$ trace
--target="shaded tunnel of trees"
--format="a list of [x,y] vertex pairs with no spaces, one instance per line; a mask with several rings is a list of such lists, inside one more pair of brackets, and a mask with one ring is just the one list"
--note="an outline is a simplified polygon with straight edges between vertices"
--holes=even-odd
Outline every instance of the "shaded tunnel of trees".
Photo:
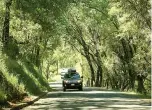
[[[26,92],[33,94],[38,94],[45,90],[51,89],[47,83],[51,79],[52,73],[57,74],[56,68],[72,67],[79,63],[81,66],[81,71],[84,77],[84,81],[88,82],[88,86],[103,87],[122,90],[122,91],[129,90],[133,90],[143,94],[150,93],[151,81],[151,71],[150,34],[150,28],[151,24],[150,17],[150,0],[40,0],[0,0],[0,38],[1,36],[0,45],[0,58],[1,62],[0,69],[0,87],[0,97],[2,100],[7,98],[18,97]],[[28,82],[32,83],[31,88]],[[33,91],[38,88],[38,91]]]

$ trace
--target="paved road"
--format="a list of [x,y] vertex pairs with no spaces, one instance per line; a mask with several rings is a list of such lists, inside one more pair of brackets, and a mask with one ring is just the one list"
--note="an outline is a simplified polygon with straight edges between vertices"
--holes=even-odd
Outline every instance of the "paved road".
[[85,87],[83,91],[71,90],[65,91],[67,92],[62,92],[61,83],[55,83],[49,85],[59,90],[57,91],[48,93],[48,95],[33,104],[33,105],[23,109],[26,110],[151,110],[151,108],[149,100],[145,99],[141,99],[137,96],[134,94],[129,94],[124,92],[120,92],[103,90],[99,88],[89,88]]

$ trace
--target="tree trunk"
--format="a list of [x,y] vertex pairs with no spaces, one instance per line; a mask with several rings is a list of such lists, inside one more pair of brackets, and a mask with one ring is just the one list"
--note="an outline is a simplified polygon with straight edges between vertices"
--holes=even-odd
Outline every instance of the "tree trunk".
[[135,76],[131,69],[129,67],[129,73],[130,85],[131,89],[134,89],[135,81]]
[[99,76],[100,74],[99,81],[99,85],[101,88],[103,79],[102,72],[102,67],[99,68],[100,73]]
[[97,72],[95,84],[95,87],[99,87],[99,78],[100,74],[99,76],[100,72],[99,74],[99,68],[97,68]]
[[49,78],[49,73],[50,63],[48,63],[46,69],[46,77],[48,81]]
[[144,86],[144,80],[143,82],[144,76],[142,75],[138,75],[137,78],[138,83],[137,92],[146,94],[146,90]]
[[105,86],[108,90],[109,88],[109,80],[107,78],[105,82]]
[[36,49],[36,58],[35,56],[36,60],[35,58],[36,61],[35,62],[37,67],[40,67],[40,56],[39,58],[40,54],[40,49],[39,45]]
[[102,68],[99,66],[98,66],[96,78],[95,86],[97,87],[101,87],[102,83]]
[[88,78],[87,83],[87,87],[90,87],[90,78]]
[[95,82],[95,75],[93,66],[92,62],[93,63],[91,60],[89,52],[89,48],[87,48],[87,47],[84,40],[82,38],[83,44],[84,45],[82,45],[84,49],[85,57],[87,60],[90,68],[91,74],[91,87],[95,86],[94,85],[93,83]]
[[91,71],[91,87],[93,87],[93,82],[95,82],[94,70],[92,65],[91,62],[88,61],[89,66]]
[[4,48],[6,48],[9,41],[9,33],[10,19],[10,7],[12,3],[12,0],[6,0],[6,2],[5,9],[6,7],[5,11],[5,15],[3,28],[2,39],[3,44]]
[[125,64],[129,67],[127,69],[129,74],[130,86],[131,89],[134,89],[135,81],[135,74],[134,74],[132,65],[130,65],[131,59],[132,59],[134,54],[132,48],[129,43],[129,41],[128,43],[126,39],[122,39],[121,41],[124,53],[124,57],[123,60],[124,64]]

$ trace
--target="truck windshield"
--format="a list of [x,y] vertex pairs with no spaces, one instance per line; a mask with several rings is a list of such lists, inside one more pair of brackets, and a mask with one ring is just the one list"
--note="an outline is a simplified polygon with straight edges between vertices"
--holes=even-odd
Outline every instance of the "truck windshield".
[[74,74],[72,77],[72,79],[80,79],[80,75],[78,74]]
[[65,74],[64,78],[68,78],[75,79],[80,79],[80,75],[77,73],[73,73],[75,74]]

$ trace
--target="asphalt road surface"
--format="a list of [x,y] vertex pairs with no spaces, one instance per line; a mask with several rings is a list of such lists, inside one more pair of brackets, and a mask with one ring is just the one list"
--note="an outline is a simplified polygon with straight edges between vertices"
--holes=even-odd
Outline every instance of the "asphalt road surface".
[[73,90],[68,90],[65,92],[62,91],[62,86],[60,82],[56,83],[50,83],[50,86],[57,89],[58,91],[49,93],[44,97],[30,106],[23,109],[24,110],[151,110],[151,106],[150,99],[142,99],[137,96],[137,95],[129,93],[124,92],[120,92],[108,90],[106,90],[99,88],[84,87],[84,89],[83,91]]

